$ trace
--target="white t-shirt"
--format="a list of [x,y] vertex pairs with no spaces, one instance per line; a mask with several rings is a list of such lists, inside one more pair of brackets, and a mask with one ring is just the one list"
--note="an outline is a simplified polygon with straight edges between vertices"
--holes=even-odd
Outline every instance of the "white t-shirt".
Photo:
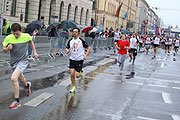
[[171,45],[172,45],[172,41],[174,41],[170,38],[169,37],[168,44]]
[[119,32],[115,32],[114,35],[114,40],[120,40],[120,37],[121,33]]
[[84,60],[84,57],[85,53],[84,48],[88,48],[89,45],[88,45],[86,41],[82,40],[83,39],[79,38],[76,39],[73,38],[69,40],[66,47],[67,48],[70,50],[70,59],[73,60],[77,61]]
[[130,48],[137,49],[137,45],[139,41],[135,38],[131,38],[130,41]]
[[175,46],[179,46],[179,40],[175,40]]
[[156,37],[155,36],[154,43],[155,44],[159,45],[160,41],[160,38]]
[[146,40],[147,41],[144,43],[149,44],[151,43],[151,38],[148,38],[147,36]]

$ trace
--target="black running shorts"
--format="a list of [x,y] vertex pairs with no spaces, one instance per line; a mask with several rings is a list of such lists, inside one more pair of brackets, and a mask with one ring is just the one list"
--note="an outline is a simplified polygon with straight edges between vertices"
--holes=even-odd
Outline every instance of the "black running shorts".
[[131,48],[129,51],[129,53],[133,53],[133,56],[137,56],[137,49],[135,49]]
[[84,60],[77,61],[73,60],[70,59],[69,63],[69,67],[70,69],[74,69],[78,72],[80,73],[83,67],[83,64]]
[[153,44],[154,46],[154,48],[156,48],[160,46],[157,44]]

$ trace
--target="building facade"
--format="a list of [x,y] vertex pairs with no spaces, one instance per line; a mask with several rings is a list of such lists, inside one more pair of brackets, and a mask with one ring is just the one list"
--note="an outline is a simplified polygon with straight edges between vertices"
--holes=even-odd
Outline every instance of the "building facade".
[[24,26],[34,20],[40,20],[46,23],[46,24],[50,24],[54,22],[59,22],[63,20],[72,20],[76,21],[79,25],[84,26],[88,26],[91,24],[92,6],[92,0],[6,0],[5,11],[5,18],[12,23],[17,22]]
[[[135,29],[135,25],[136,11],[136,7],[137,1],[135,0],[94,0],[93,4],[94,2],[92,17],[92,25],[95,25],[100,26],[105,29],[109,29],[111,28],[115,29],[117,28],[126,29],[132,31],[136,30]],[[118,8],[122,3],[122,6],[120,10],[120,13],[118,17],[115,16]],[[127,18],[123,20],[124,16],[128,11]]]
[[148,16],[149,7],[148,3],[144,0],[138,0],[137,6],[136,19],[135,32],[147,32],[147,28],[146,30],[147,26]]
[[147,0],[138,0],[136,14],[136,23],[135,32],[148,33],[154,33],[154,26],[157,26],[158,18],[157,14],[152,10],[146,1]]

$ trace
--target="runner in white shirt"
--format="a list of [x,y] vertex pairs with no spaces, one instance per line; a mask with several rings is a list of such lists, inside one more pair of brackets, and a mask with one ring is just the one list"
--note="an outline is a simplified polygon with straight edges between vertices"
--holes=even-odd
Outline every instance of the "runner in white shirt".
[[145,43],[146,53],[147,55],[150,48],[151,44],[151,39],[149,34],[148,37],[147,36]]
[[121,34],[118,29],[117,27],[115,34],[114,32],[114,42],[115,46],[114,49],[115,47],[114,53],[116,53],[116,48],[117,50],[116,46],[119,40],[120,40]]
[[168,40],[168,46],[167,44],[168,49],[168,53],[170,53],[172,45],[173,39],[171,35],[170,38]]
[[174,57],[176,55],[179,48],[180,42],[179,38],[176,38],[174,42],[174,51],[175,49]]
[[134,65],[135,59],[137,55],[137,48],[139,44],[139,42],[137,38],[136,37],[135,33],[134,32],[132,38],[130,38],[130,46],[129,55],[130,59],[129,62],[131,62],[132,61],[132,57],[133,55],[133,59],[132,65]]
[[[81,38],[79,36],[80,31],[79,28],[74,28],[73,31],[73,35],[74,37],[68,41],[66,48],[66,54],[70,53],[70,55],[69,66],[71,75],[72,89],[71,88],[70,93],[74,93],[76,89],[75,84],[75,75],[77,78],[82,77],[83,77],[82,70],[84,60],[86,60],[88,55],[89,54],[91,49],[89,45],[88,45],[86,41],[85,41]],[[87,48],[87,52],[85,53],[84,47],[85,48]],[[75,74],[76,72],[76,76]]]
[[152,59],[154,59],[156,57],[157,51],[158,48],[160,44],[160,40],[159,35],[156,35],[156,36],[153,41],[154,51],[154,55]]

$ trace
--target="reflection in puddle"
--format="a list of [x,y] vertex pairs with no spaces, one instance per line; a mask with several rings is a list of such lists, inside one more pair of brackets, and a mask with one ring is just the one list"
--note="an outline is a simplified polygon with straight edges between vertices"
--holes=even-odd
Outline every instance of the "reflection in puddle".
[[125,75],[127,80],[128,79],[134,78],[135,74],[135,72],[131,72],[129,75]]
[[[95,78],[99,73],[103,73],[106,69],[110,67],[112,65],[117,63],[115,62],[110,62],[112,63],[108,63],[104,65],[97,67],[99,68],[91,72],[86,74],[85,76],[88,76],[86,77],[82,80],[76,81],[77,85],[77,89],[76,94],[72,94],[68,93],[64,96],[63,103],[56,108],[58,109],[56,109],[43,118],[43,119],[47,120],[51,119],[64,120],[68,120],[73,119],[73,115],[75,110],[80,109],[79,106],[79,105],[81,102],[81,97],[82,93],[88,89],[89,82],[90,83],[94,80],[94,76]],[[68,88],[66,89],[68,89],[72,86],[68,86]]]

